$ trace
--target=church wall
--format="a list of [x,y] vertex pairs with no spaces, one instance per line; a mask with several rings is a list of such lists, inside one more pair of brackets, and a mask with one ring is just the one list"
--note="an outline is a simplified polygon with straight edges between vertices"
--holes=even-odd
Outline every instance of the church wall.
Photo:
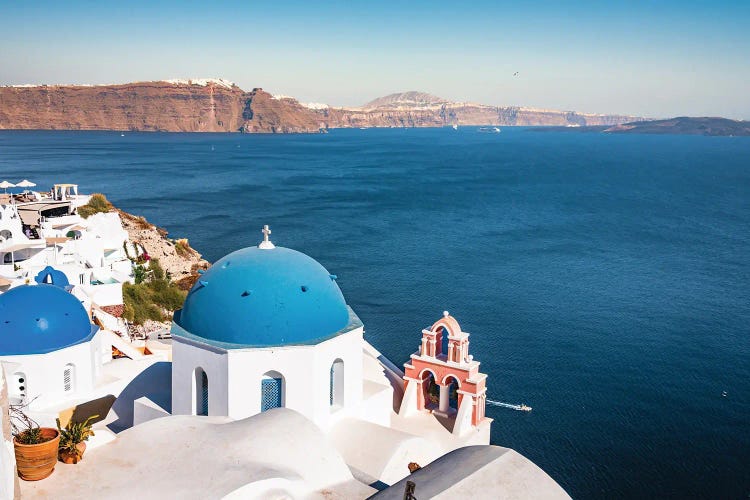
[[[34,400],[28,408],[32,410],[58,404],[68,400],[76,399],[83,392],[90,392],[94,385],[94,359],[99,333],[91,341],[44,354],[13,356],[4,356],[0,359],[8,383],[9,397],[16,397],[19,389],[14,383],[13,373],[24,373],[24,385],[27,403]],[[74,380],[73,390],[67,394],[64,390],[64,371],[67,364],[74,364]]]
[[[261,412],[261,380],[266,372],[278,372],[284,377],[283,405],[301,413],[321,427],[327,427],[333,420],[360,413],[362,397],[362,327],[313,346],[291,346],[234,350],[229,351],[229,416],[236,419],[244,418]],[[330,404],[330,369],[336,358],[344,361],[344,408],[333,410]]]
[[198,366],[206,373],[208,380],[208,415],[228,415],[228,386],[227,382],[228,360],[228,355],[226,351],[218,350],[211,350],[190,344],[173,337],[172,350],[172,413],[176,415],[190,415],[195,414],[195,406],[193,389],[195,370]]
[[236,419],[244,418],[259,413],[261,409],[261,380],[266,372],[276,372],[283,376],[282,405],[295,410],[309,417],[313,414],[313,401],[319,389],[315,383],[315,366],[313,354],[314,346],[286,346],[281,347],[235,350],[229,351],[229,416]]
[[[321,396],[315,399],[315,421],[324,428],[343,418],[362,415],[363,353],[363,329],[362,327],[319,344],[315,347],[316,379],[316,386],[320,388]],[[340,408],[330,406],[330,369],[336,359],[341,359],[344,363],[344,405]]]

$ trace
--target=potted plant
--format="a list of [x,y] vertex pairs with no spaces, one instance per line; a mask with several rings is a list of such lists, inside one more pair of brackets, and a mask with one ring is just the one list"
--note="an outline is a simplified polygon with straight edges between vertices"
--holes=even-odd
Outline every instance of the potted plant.
[[54,470],[57,460],[58,445],[60,438],[58,429],[41,427],[23,411],[24,405],[10,405],[9,414],[12,431],[15,455],[18,474],[21,479],[29,481],[41,480],[49,476]]
[[84,452],[86,448],[86,442],[89,437],[94,435],[92,428],[91,420],[98,418],[98,415],[94,415],[81,422],[76,422],[70,421],[66,424],[65,429],[61,428],[59,418],[56,420],[59,433],[60,433],[59,448],[59,459],[66,464],[77,464],[83,457]]

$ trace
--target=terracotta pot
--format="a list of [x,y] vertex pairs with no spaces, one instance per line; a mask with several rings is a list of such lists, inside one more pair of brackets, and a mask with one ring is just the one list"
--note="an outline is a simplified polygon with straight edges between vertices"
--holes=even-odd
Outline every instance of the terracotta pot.
[[39,444],[21,444],[14,438],[14,445],[17,469],[20,478],[27,481],[34,481],[43,479],[51,475],[57,462],[58,448],[60,436],[58,430],[53,428],[41,428],[41,433],[44,438],[51,438],[47,441]]
[[59,458],[63,463],[70,464],[77,464],[83,457],[86,447],[85,442],[81,442],[76,445],[76,449],[78,450],[78,453],[71,452],[67,450],[60,450],[59,454]]

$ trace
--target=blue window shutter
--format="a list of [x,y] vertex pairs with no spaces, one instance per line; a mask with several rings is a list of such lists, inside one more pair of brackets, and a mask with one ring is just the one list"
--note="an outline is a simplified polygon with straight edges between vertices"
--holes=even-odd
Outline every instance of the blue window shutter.
[[274,408],[282,407],[282,378],[262,378],[261,411],[265,411]]

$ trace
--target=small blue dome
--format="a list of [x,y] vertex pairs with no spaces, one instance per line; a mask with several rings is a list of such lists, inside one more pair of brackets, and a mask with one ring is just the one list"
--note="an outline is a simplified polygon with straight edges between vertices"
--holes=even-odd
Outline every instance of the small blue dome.
[[175,322],[190,334],[209,340],[254,347],[304,344],[313,344],[334,336],[349,324],[348,307],[334,277],[319,263],[305,254],[283,247],[268,249],[252,247],[236,251],[222,258],[201,276],[188,295],[182,310],[175,315]]
[[35,276],[35,282],[40,284],[44,283],[51,284],[63,289],[69,286],[70,284],[66,276],[63,272],[56,269],[50,266],[47,266]]
[[76,297],[56,286],[48,284],[40,284],[35,286],[24,285],[11,289],[0,296],[0,355],[22,355],[47,353],[88,341],[92,338],[97,329],[89,320],[87,312]]

